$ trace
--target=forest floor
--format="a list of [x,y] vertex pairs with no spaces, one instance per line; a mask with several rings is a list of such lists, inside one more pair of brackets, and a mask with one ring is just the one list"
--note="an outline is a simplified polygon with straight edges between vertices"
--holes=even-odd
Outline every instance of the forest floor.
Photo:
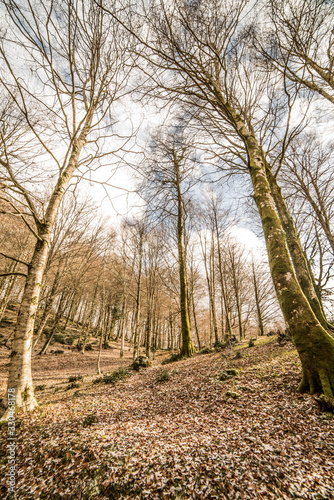
[[[127,375],[115,384],[94,383],[97,351],[90,351],[83,355],[69,351],[60,355],[48,354],[41,362],[34,361],[34,376],[36,384],[41,386],[37,393],[40,406],[33,414],[17,414],[16,468],[16,499],[23,499],[232,499],[334,499],[334,415],[320,412],[314,398],[308,395],[299,395],[296,391],[300,375],[300,362],[291,343],[279,347],[275,338],[259,339],[252,349],[243,344],[217,353],[202,355],[161,366],[162,355],[149,368],[136,372],[129,369]],[[0,465],[0,499],[12,498],[7,494],[7,425],[1,427]],[[118,360],[115,349],[103,352],[103,371],[130,365],[129,351],[126,359]],[[226,369],[238,369],[238,374],[224,381],[219,380],[219,374]],[[71,386],[68,376],[87,374]],[[4,365],[0,371],[4,376]]]

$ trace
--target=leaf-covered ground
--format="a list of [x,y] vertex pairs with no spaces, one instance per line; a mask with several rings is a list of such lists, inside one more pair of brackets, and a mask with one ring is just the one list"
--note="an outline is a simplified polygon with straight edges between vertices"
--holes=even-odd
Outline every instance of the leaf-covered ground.
[[[334,499],[334,437],[332,416],[320,413],[312,396],[296,394],[300,371],[299,361],[292,346],[279,347],[274,339],[269,344],[205,355],[165,365],[171,377],[162,383],[161,368],[156,365],[139,373],[133,372],[115,385],[94,384],[87,378],[77,387],[66,391],[66,384],[40,392],[40,409],[33,414],[19,416],[16,490],[18,499],[212,499]],[[6,459],[2,457],[0,471],[2,479],[0,498],[8,498],[6,487]],[[216,375],[226,368],[237,368],[239,375],[220,382]],[[2,427],[1,454],[6,456],[6,428]],[[235,358],[237,350],[242,351],[242,359]]]

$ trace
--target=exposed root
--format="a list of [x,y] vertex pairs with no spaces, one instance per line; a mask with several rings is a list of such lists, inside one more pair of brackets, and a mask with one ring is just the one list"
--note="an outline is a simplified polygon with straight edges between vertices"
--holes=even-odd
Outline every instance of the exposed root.
[[318,403],[320,407],[320,411],[323,412],[334,412],[334,399],[328,397],[323,394],[319,395],[321,396],[315,398],[315,399]]
[[334,396],[333,392],[334,390],[334,376],[328,373],[327,370],[322,369],[315,373],[310,371],[303,370],[303,376],[298,388],[298,392],[303,393],[308,392],[312,395],[317,394],[322,394],[328,398],[333,400]]

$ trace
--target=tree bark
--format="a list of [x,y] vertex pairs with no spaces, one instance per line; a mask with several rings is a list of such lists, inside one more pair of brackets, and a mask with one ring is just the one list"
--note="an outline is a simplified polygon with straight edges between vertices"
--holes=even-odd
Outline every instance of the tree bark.
[[[32,342],[35,318],[43,276],[48,254],[48,241],[46,238],[37,242],[30,265],[15,329],[14,333],[13,346],[10,361],[7,390],[15,391],[15,399],[16,407],[26,411],[31,411],[38,405],[34,395],[31,370],[31,364]],[[8,409],[2,417],[3,421],[8,417]],[[7,393],[4,399],[6,405],[7,397]]]
[[[74,142],[69,160],[66,169],[59,177],[47,207],[43,222],[37,222],[38,238],[28,270],[27,277],[20,308],[14,333],[13,348],[10,361],[7,391],[4,400],[6,406],[8,389],[15,390],[16,406],[24,411],[31,411],[38,405],[34,393],[31,370],[32,343],[35,319],[44,274],[47,263],[51,234],[60,204],[70,181],[76,169],[80,153],[86,141],[86,137],[92,121],[92,111],[88,117],[79,138]],[[7,409],[0,420],[6,420],[9,414]]]
[[311,276],[307,262],[298,236],[291,216],[286,205],[279,186],[276,179],[272,173],[270,168],[267,165],[266,172],[270,187],[281,222],[286,235],[286,239],[288,247],[293,264],[296,276],[305,295],[314,313],[321,324],[325,329],[332,330],[334,329],[333,325],[330,324],[325,317],[321,303],[315,289],[313,276]]
[[259,298],[259,294],[258,285],[256,277],[255,270],[254,262],[252,262],[253,283],[254,285],[255,299],[257,312],[258,324],[259,332],[260,336],[264,336],[264,329],[262,315],[261,307]]
[[198,344],[198,348],[199,350],[201,349],[201,345],[199,336],[199,332],[198,328],[196,312],[194,296],[194,292],[193,289],[191,294],[192,302],[192,310],[193,314],[195,331]]
[[139,262],[138,275],[137,288],[136,301],[135,320],[134,341],[133,356],[133,360],[137,357],[139,353],[139,327],[140,311],[141,289],[142,268],[143,254],[143,247],[144,229],[142,226],[139,230],[139,250],[138,248],[139,256]]
[[181,189],[181,185],[179,167],[177,163],[174,164],[175,171],[177,194],[177,231],[178,253],[179,266],[180,288],[180,299],[181,321],[181,342],[180,355],[183,357],[189,357],[193,355],[195,351],[191,336],[189,315],[187,278],[185,253],[184,246],[184,238],[183,203]]
[[266,242],[271,272],[277,296],[284,316],[290,330],[302,364],[302,380],[299,387],[299,391],[308,391],[312,394],[322,391],[328,398],[333,398],[334,384],[334,340],[322,326],[315,315],[297,280],[290,257],[281,221],[278,215],[266,173],[264,154],[256,140],[239,117],[233,112],[236,129],[246,145],[248,156],[248,166],[254,190],[254,197],[261,219]]

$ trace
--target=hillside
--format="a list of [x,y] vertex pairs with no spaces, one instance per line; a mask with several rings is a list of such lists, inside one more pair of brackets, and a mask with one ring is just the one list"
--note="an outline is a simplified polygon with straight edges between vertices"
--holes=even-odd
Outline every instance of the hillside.
[[[291,344],[280,347],[274,337],[250,348],[244,345],[217,353],[202,355],[161,366],[159,357],[150,368],[136,372],[120,373],[121,380],[113,384],[95,383],[93,374],[71,383],[62,376],[55,384],[47,380],[38,394],[41,407],[32,414],[19,416],[17,455],[18,472],[16,490],[19,499],[130,499],[134,498],[203,499],[329,499],[334,498],[334,440],[332,414],[320,413],[314,397],[296,394],[300,373],[299,359]],[[65,359],[65,355],[47,356],[50,372]],[[232,368],[238,371],[237,375],[220,381],[219,373]],[[72,373],[80,373],[80,366],[72,364]],[[1,498],[6,498],[6,488],[2,485]],[[6,439],[2,439],[2,451],[5,455]],[[5,460],[1,460],[1,471],[5,470]],[[123,366],[130,363],[128,359],[122,362]],[[6,432],[4,428],[0,431],[5,438]]]

